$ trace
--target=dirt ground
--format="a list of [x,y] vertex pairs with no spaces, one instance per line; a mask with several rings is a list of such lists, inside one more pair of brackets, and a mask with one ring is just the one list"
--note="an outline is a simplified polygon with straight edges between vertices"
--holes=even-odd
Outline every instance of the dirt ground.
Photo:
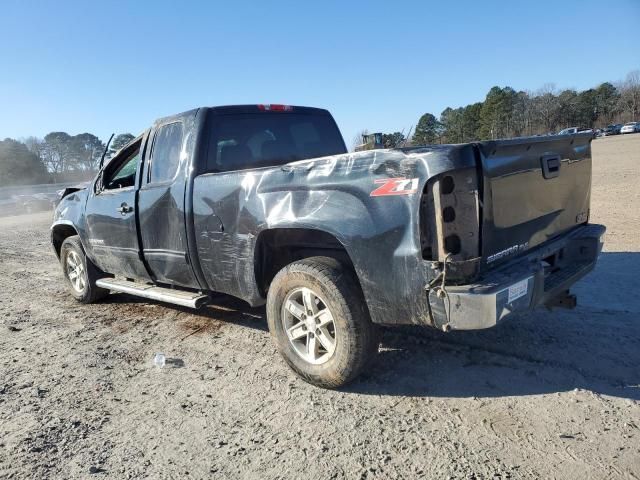
[[[227,297],[198,313],[117,294],[100,304],[86,306],[75,303],[63,286],[61,271],[48,242],[49,213],[0,219],[0,478],[375,478],[629,478],[640,479],[640,214],[640,135],[595,139],[592,220],[608,225],[607,243],[596,271],[575,286],[580,307],[573,311],[537,311],[486,331],[445,333],[415,328],[386,331],[380,354],[370,371],[354,384],[340,391],[320,390],[297,379],[278,356],[269,339],[263,309],[251,309]],[[175,360],[162,370],[151,364],[156,351]]]

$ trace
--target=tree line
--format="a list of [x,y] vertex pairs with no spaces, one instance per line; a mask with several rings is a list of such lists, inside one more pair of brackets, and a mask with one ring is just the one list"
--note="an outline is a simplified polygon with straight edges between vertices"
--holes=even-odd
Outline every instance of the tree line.
[[[433,113],[426,113],[421,116],[412,135],[399,132],[382,134],[385,148],[440,143],[460,143],[501,138],[550,134],[568,127],[602,128],[612,123],[622,123],[630,121],[640,121],[640,70],[629,73],[624,81],[615,84],[608,82],[580,92],[573,89],[558,90],[553,84],[549,84],[534,92],[526,91],[517,91],[508,86],[502,88],[498,86],[491,88],[483,101],[456,108],[446,107],[437,118]],[[354,146],[362,142],[361,133],[354,140]]]
[[[10,139],[0,140],[0,186],[37,184],[42,183],[54,183],[85,180],[91,178],[98,168],[99,162],[105,148],[105,143],[96,136],[90,133],[83,133],[76,135],[71,135],[65,132],[51,132],[42,138],[31,137],[21,140]],[[110,145],[106,157],[110,158],[116,151],[135,138],[131,133],[123,133],[114,137]]]

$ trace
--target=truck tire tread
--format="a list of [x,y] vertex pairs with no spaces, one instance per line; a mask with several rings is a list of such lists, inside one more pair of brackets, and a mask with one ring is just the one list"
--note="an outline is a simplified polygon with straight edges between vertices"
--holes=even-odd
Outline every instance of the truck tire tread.
[[[96,285],[97,280],[106,275],[96,267],[86,255],[79,236],[74,235],[68,237],[63,241],[60,252],[60,260],[65,280],[73,297],[78,301],[85,304],[93,303],[105,297],[109,294],[109,290],[101,288]],[[75,251],[83,261],[86,273],[86,287],[82,293],[78,293],[71,285],[69,280],[65,272],[67,253],[71,249]]]
[[[357,377],[367,366],[378,351],[380,340],[380,330],[371,321],[362,291],[352,271],[332,257],[310,257],[292,263],[283,268],[272,281],[267,298],[267,317],[271,335],[280,353],[292,369],[303,379],[309,383],[326,388],[335,388],[345,385]],[[311,285],[322,290],[335,318],[337,313],[341,317],[339,334],[346,338],[341,351],[336,350],[334,356],[324,365],[312,365],[297,357],[289,346],[289,341],[282,327],[280,314],[284,297],[287,291],[287,284],[300,285]]]

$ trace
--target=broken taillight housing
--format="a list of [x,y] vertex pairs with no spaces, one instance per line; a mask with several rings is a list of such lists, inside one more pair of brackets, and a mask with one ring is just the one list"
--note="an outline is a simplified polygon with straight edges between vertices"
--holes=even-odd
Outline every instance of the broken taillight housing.
[[425,188],[422,198],[420,219],[421,223],[421,241],[422,255],[424,259],[442,261],[449,255],[452,261],[463,261],[478,257],[480,249],[480,215],[477,171],[473,168],[451,171],[430,180]]

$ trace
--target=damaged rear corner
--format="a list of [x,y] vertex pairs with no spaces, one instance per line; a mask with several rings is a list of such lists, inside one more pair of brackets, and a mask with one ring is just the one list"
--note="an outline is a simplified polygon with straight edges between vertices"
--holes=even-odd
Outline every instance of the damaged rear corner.
[[422,256],[424,260],[432,262],[432,271],[442,272],[446,263],[447,281],[455,283],[466,283],[475,279],[479,273],[481,238],[481,206],[478,171],[472,167],[447,172],[430,179],[423,191],[420,208],[420,237]]

